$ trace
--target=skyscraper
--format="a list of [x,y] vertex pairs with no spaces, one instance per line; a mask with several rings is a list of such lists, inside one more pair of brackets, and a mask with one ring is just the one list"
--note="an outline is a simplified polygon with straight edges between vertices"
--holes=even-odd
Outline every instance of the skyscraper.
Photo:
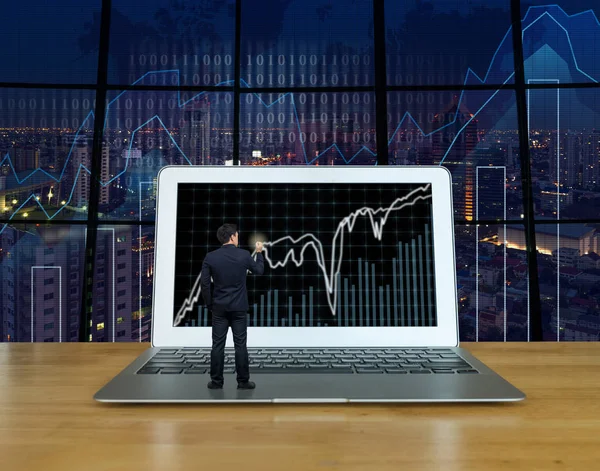
[[16,230],[11,226],[6,226],[0,239],[0,280],[3,280],[0,284],[0,314],[2,318],[2,322],[0,322],[0,341],[17,341],[16,330],[16,317],[17,313],[16,304],[18,297],[18,291],[19,287],[16,283],[15,266],[15,257],[11,255],[11,250],[15,242]]
[[94,305],[91,336],[93,341],[103,341],[108,342],[124,340],[131,341],[132,317],[132,311],[135,307],[131,306],[133,273],[132,229],[125,227],[98,227],[97,246],[94,282]]
[[190,104],[186,105],[184,113],[184,123],[181,134],[181,147],[186,156],[193,165],[204,165],[210,163],[210,145],[211,123],[211,106],[207,96],[195,97]]
[[476,166],[476,183],[475,194],[474,215],[481,219],[503,219],[505,210],[504,203],[504,198],[506,191],[506,168],[504,164],[506,161],[506,149],[497,144],[494,144],[488,147],[482,147],[474,150],[472,156]]
[[74,184],[75,185],[70,205],[76,207],[82,207],[87,205],[90,191],[90,175],[80,166],[90,167],[91,159],[91,153],[87,143],[80,142],[72,150],[71,164],[72,168],[71,169],[73,177],[78,179]]
[[25,228],[6,227],[2,235],[0,246],[3,259],[1,264],[2,280],[0,291],[2,298],[1,307],[4,319],[1,329],[2,341],[40,342],[77,341],[81,298],[81,274],[83,266],[83,229],[79,227],[39,227],[29,226]]
[[[75,186],[70,204],[71,206],[78,207],[88,206],[88,202],[90,194],[90,175],[89,171],[92,167],[91,156],[91,149],[88,143],[82,141],[73,148],[71,160],[71,171],[74,179],[79,171],[78,179],[74,184]],[[109,175],[110,149],[105,143],[102,147],[100,172],[99,179],[103,184],[99,184],[99,205],[105,205],[109,203],[110,193],[110,185],[105,185],[110,179]],[[71,188],[65,188],[65,191],[69,192]],[[86,167],[80,169],[80,166]]]
[[581,147],[579,135],[569,130],[562,139],[560,169],[560,185],[562,185],[564,189],[570,189],[579,184],[580,178]]
[[600,130],[594,130],[589,134],[584,136],[582,147],[582,184],[584,188],[589,189],[597,188],[600,184]]
[[106,183],[110,180],[109,166],[110,160],[110,147],[105,143],[102,147],[101,157],[100,176],[100,181],[104,184],[100,184],[99,193],[99,205],[106,205],[109,203],[110,191],[110,185]]
[[[436,164],[440,163],[445,156],[444,164],[452,173],[454,193],[455,212],[457,217],[467,220],[472,220],[475,212],[474,203],[475,163],[471,154],[478,142],[478,123],[462,101],[459,108],[459,97],[455,95],[452,105],[446,110],[434,116],[434,128],[442,130],[433,134],[433,157]],[[460,132],[467,122],[465,129]]]
[[38,168],[40,164],[40,150],[37,146],[29,145],[15,145],[14,147],[10,148],[8,152],[10,156],[16,171],[19,172],[27,170],[33,170]]

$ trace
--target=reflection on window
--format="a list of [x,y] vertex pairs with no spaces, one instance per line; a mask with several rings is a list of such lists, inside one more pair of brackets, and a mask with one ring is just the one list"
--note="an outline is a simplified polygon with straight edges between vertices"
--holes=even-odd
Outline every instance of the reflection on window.
[[[82,298],[88,209],[97,207],[98,217],[90,341],[150,341],[154,263],[154,226],[156,196],[158,171],[165,165],[233,165],[234,122],[240,127],[238,162],[242,165],[373,165],[377,162],[373,0],[242,0],[240,58],[234,57],[236,1],[113,0],[108,45],[108,84],[101,151],[98,156],[98,201],[90,201],[96,96],[101,14],[100,0],[61,0],[59,7],[43,0],[23,0],[4,10],[1,82],[42,83],[49,87],[67,83],[86,84],[82,89],[0,87],[0,341],[78,341]],[[530,333],[530,280],[525,233],[520,140],[517,114],[510,0],[464,0],[384,1],[389,165],[444,165],[453,177],[460,340],[528,340]],[[520,1],[530,162],[540,298],[545,340],[598,340],[600,332],[600,223],[600,167],[600,5],[597,0]],[[234,85],[240,85],[239,116],[234,116]],[[427,91],[430,85],[452,87],[451,91]],[[240,67],[240,84],[233,83],[236,60]]]
[[462,92],[396,92],[388,94],[389,165],[443,165],[451,171],[454,193],[455,218],[460,221],[519,219],[523,218],[523,212],[518,128],[514,93],[509,91],[488,91],[471,90]]
[[84,226],[26,224],[1,224],[0,232],[0,287],[2,322],[0,326],[1,341],[47,341],[51,338],[57,341],[78,341],[79,316],[70,316],[69,312],[80,312],[81,295],[70,298],[67,293],[81,293],[81,281],[79,275],[83,266],[84,253],[77,248],[84,235]]
[[154,226],[106,226],[102,225],[98,229],[96,256],[96,267],[102,268],[103,273],[96,276],[96,284],[94,291],[92,316],[95,323],[102,323],[105,328],[101,331],[93,331],[93,341],[150,341],[153,272],[154,274]]
[[111,219],[153,220],[155,212],[158,170],[166,165],[222,165],[233,160],[233,93],[133,91],[109,92],[100,179],[99,211],[102,218]]
[[460,85],[501,84],[514,82],[514,63],[509,0],[500,0],[492,3],[488,0],[459,1],[455,0],[438,0],[422,2],[409,2],[393,0],[385,0],[387,69],[389,85]]
[[87,219],[94,118],[93,110],[95,99],[93,91],[79,90],[0,89],[0,173],[2,180],[0,184],[0,217],[20,221],[26,219]]
[[242,2],[242,48],[240,60],[242,87],[288,87],[293,88],[366,86],[374,84],[374,69],[372,27],[373,21],[373,0],[338,0],[334,2],[321,0],[290,0],[282,1],[246,0]]
[[460,335],[462,341],[527,341],[529,337],[529,284],[527,260],[524,244],[524,225],[477,225],[475,226],[457,226],[455,230],[456,260]]
[[584,219],[595,218],[600,212],[600,130],[600,88],[598,89],[549,89],[528,91],[528,100],[530,132],[530,149],[534,181],[533,190],[536,213],[538,219]]
[[16,2],[2,2],[2,40],[0,44],[0,55],[2,59],[2,66],[0,70],[0,82],[48,83],[52,84],[77,83],[90,84],[95,82],[97,75],[100,28],[90,28],[91,22],[99,20],[102,0],[60,0],[60,2],[50,2],[46,0],[24,0]]
[[[235,15],[234,0],[212,1],[183,0],[175,2],[168,0],[113,0],[112,4],[110,41],[109,82],[123,85],[142,84],[157,86],[201,86],[232,85],[234,69],[233,63]],[[89,29],[99,29],[99,18],[95,18]],[[169,75],[161,74],[156,71],[177,71]]]
[[314,93],[295,92],[284,94],[244,94],[241,99],[240,122],[241,135],[240,144],[240,162],[245,165],[344,165],[349,164],[372,165],[376,164],[375,121],[375,98],[373,93]]
[[536,226],[540,290],[545,336],[546,340],[599,340],[600,327],[596,321],[598,309],[600,305],[600,294],[598,290],[600,281],[600,224],[540,224]]
[[558,83],[597,83],[600,79],[600,65],[597,52],[600,45],[600,10],[596,1],[588,0],[550,2],[537,0],[522,2],[523,45],[525,64],[525,78],[527,82],[543,80]]

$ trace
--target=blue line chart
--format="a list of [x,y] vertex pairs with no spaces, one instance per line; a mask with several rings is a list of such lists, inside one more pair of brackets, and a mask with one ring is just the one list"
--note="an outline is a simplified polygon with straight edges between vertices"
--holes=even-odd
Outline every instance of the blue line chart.
[[[571,15],[567,14],[558,4],[547,5],[533,6],[528,9],[522,20],[523,39],[527,31],[535,24],[545,18],[555,22],[564,32],[568,42],[571,55],[577,71],[594,83],[600,82],[580,68],[569,31],[549,10],[555,9],[567,19],[587,15],[600,27],[600,21],[592,9]],[[5,155],[0,162],[0,166],[8,165],[18,185],[24,184],[33,176],[40,173],[57,183],[63,180],[74,149],[83,129],[93,127],[94,112],[90,111],[84,119],[76,132],[68,155],[58,176],[39,167],[20,179],[9,154]],[[103,187],[108,186],[127,172],[130,162],[135,133],[156,119],[188,164],[192,163],[177,143],[159,115],[157,113],[132,131],[123,169],[106,181],[98,180]],[[12,220],[15,215],[31,201],[37,204],[49,220],[53,219],[65,209],[71,202],[77,183],[83,171],[91,176],[91,170],[81,163],[75,172],[72,188],[67,199],[53,214],[49,214],[33,193],[13,211],[8,219]],[[438,164],[442,165],[462,133],[468,126],[488,105],[514,76],[514,71],[506,78],[483,104],[472,115],[459,130]],[[332,144],[313,158],[309,159],[304,141],[301,145],[306,165],[310,165],[330,151],[336,151],[347,165],[363,152],[376,156],[375,152],[367,146],[362,146],[351,158],[344,155],[337,143]],[[411,121],[425,138],[456,124],[459,118],[458,113],[450,123],[426,133],[410,112],[406,112],[391,135],[388,144],[392,143],[394,138],[406,121]],[[509,38],[512,30],[511,25],[494,54],[487,71],[482,79],[470,66],[465,75],[464,84],[466,85],[472,76],[482,84],[487,82],[500,50]],[[265,102],[258,93],[252,93],[267,110],[280,102],[289,95],[299,133],[302,133],[301,127],[293,92],[287,92],[269,104]],[[155,74],[175,73],[179,77],[179,68],[169,70],[149,71],[130,85],[136,85],[150,75]],[[179,108],[183,108],[190,102],[205,94],[214,92],[201,92],[182,103],[180,90],[177,90],[177,101]],[[104,130],[107,123],[111,105],[129,90],[124,90],[107,104],[106,114],[104,118]],[[464,99],[466,90],[462,89],[457,104],[458,110]],[[217,86],[233,85],[233,80],[219,82]],[[239,84],[249,89],[248,83],[242,79]],[[8,223],[5,223],[0,230],[1,235]],[[537,16],[531,15],[535,11],[541,11]]]
[[[580,69],[577,60],[568,31],[547,11],[545,11],[534,20],[522,28],[522,37],[524,38],[525,32],[544,17],[548,17],[563,29],[567,37],[571,51],[577,70],[594,82],[598,84],[598,81]],[[390,138],[388,145],[392,142],[396,134],[407,119],[412,121],[423,136],[428,137],[445,129],[454,125],[458,119],[458,114],[447,124],[428,133],[426,133],[409,112],[406,112]],[[451,143],[447,151],[441,160],[439,165],[442,165],[462,133],[468,126],[484,109],[501,90],[500,86],[481,107],[465,123],[460,129]],[[482,84],[486,83],[497,56],[504,43],[512,30],[511,26],[494,54],[484,79],[482,79],[470,68],[468,68],[465,79],[465,84],[467,83],[470,74],[476,77]],[[599,27],[600,23],[593,10],[589,10],[573,15],[569,15],[558,5],[548,5],[543,6],[530,7],[522,21],[524,22],[531,10],[545,8],[558,8],[567,18],[587,14],[592,15]],[[464,101],[465,90],[462,90],[457,103],[457,110]],[[502,84],[502,86],[506,85],[514,76],[513,71]]]

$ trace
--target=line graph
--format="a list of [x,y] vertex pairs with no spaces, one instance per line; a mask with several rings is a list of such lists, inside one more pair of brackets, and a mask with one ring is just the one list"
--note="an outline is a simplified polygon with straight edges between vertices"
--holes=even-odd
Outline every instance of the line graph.
[[[287,235],[273,241],[264,242],[264,257],[270,268],[274,269],[285,267],[290,261],[299,268],[304,262],[304,252],[310,248],[315,252],[317,263],[325,281],[327,297],[331,313],[335,318],[338,301],[338,285],[341,265],[344,259],[344,236],[352,232],[358,218],[364,216],[368,217],[373,235],[377,240],[381,241],[384,227],[392,213],[414,205],[420,201],[431,199],[430,183],[410,191],[407,195],[397,198],[388,206],[375,209],[368,207],[361,207],[342,219],[338,225],[331,242],[331,254],[329,268],[327,265],[323,245],[318,236],[312,233],[305,234],[297,238]],[[175,317],[174,325],[178,326],[194,308],[201,296],[200,274],[198,274],[189,295],[182,304]],[[282,261],[273,261],[269,255],[269,249],[285,242],[301,245],[300,249],[292,248],[288,250]],[[256,251],[251,255],[256,257]]]
[[[530,6],[522,19],[522,38],[536,24],[546,18],[555,23],[564,33],[569,46],[569,52],[577,71],[594,83],[599,83],[597,79],[582,69],[579,64],[570,32],[561,21],[577,17],[588,16],[600,28],[600,21],[592,9],[569,15],[557,4]],[[10,155],[6,154],[0,162],[0,166],[8,165],[10,172],[8,178],[13,177],[18,185],[24,184],[32,177],[40,172],[58,184],[63,180],[73,152],[79,141],[83,130],[93,128],[94,111],[90,111],[77,130],[61,171],[57,175],[39,167],[20,179]],[[108,180],[97,179],[104,188],[124,175],[130,167],[132,149],[136,134],[155,120],[166,133],[173,145],[181,154],[188,165],[193,164],[178,144],[159,115],[155,114],[132,131],[124,162],[124,167]],[[8,219],[12,220],[14,216],[30,202],[37,204],[48,219],[53,219],[70,205],[77,184],[83,172],[91,176],[91,171],[86,165],[80,164],[75,172],[72,188],[64,202],[51,215],[43,206],[33,192],[13,211]],[[502,89],[515,76],[513,71],[459,129],[439,163],[443,164],[461,135],[472,121],[477,118]],[[306,165],[311,165],[325,154],[332,151],[338,153],[347,165],[362,153],[377,156],[372,149],[364,145],[350,157],[344,154],[336,142],[310,159],[306,150],[306,143],[302,142],[301,147]],[[456,124],[459,118],[458,114],[448,123],[427,133],[410,112],[406,112],[391,135],[388,144],[392,143],[395,136],[407,121],[412,122],[424,137],[428,137]],[[498,47],[493,55],[488,68],[483,78],[469,67],[465,75],[464,84],[466,86],[472,77],[483,84],[487,83],[500,51],[510,37],[512,27],[509,27]],[[268,109],[282,102],[289,94],[298,132],[302,131],[293,92],[287,92],[270,103],[265,102],[259,94],[252,93],[264,107]],[[177,83],[179,83],[180,69],[149,71],[131,84],[136,85],[150,75],[173,73],[177,75]],[[181,109],[195,99],[210,92],[203,91],[182,102],[181,92],[177,89],[177,105]],[[104,130],[114,103],[130,90],[124,90],[108,103],[104,120]],[[465,98],[465,92],[463,88],[458,99],[457,109],[459,109]],[[234,80],[221,81],[217,86],[233,85]],[[248,83],[241,78],[240,85],[249,89]],[[0,229],[1,235],[8,223],[5,223]],[[559,14],[564,18],[556,18]]]
[[[570,35],[566,28],[553,16],[545,10],[544,12],[528,24],[522,28],[522,39],[530,28],[544,17],[548,17],[560,27],[565,32],[570,48],[571,53],[577,70],[595,83],[599,81],[580,69],[573,47]],[[459,119],[458,114],[447,124],[428,133],[425,132],[412,115],[411,113],[406,112],[396,128],[388,142],[388,146],[392,142],[395,136],[407,119],[411,120],[424,137],[428,137],[456,124],[457,120]],[[439,165],[442,165],[462,133],[468,126],[483,110],[501,90],[499,87],[490,97],[464,124],[456,134],[448,149],[441,160]],[[470,74],[483,84],[486,83],[497,56],[512,30],[512,25],[508,30],[493,56],[484,79],[481,79],[469,66],[465,77],[464,84],[467,84]],[[529,8],[522,22],[525,22],[530,13],[533,9],[552,8],[556,7],[568,18],[589,14],[594,18],[600,28],[600,23],[593,10],[589,10],[572,15],[568,15],[559,5],[547,5],[545,6],[534,6]],[[459,97],[457,104],[457,109],[459,109],[464,100],[465,90],[463,89]],[[501,85],[505,85],[515,76],[513,71]]]

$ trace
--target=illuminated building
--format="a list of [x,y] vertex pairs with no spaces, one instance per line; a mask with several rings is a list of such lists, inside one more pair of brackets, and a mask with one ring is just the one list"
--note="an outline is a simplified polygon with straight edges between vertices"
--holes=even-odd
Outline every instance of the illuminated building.
[[[550,255],[557,249],[560,240],[560,248],[568,248],[578,250],[580,255],[586,254],[590,252],[598,252],[598,248],[600,235],[596,229],[585,225],[570,225],[544,224],[536,226],[536,236],[537,250],[543,254]],[[506,228],[507,247],[525,251],[525,240],[524,227],[519,225],[507,225]],[[499,240],[504,240],[503,235],[504,227],[499,225]],[[559,226],[560,228],[559,232],[556,231]]]
[[473,220],[475,213],[474,203],[475,195],[475,167],[477,163],[473,161],[471,154],[478,142],[478,120],[472,119],[473,115],[466,108],[463,101],[458,108],[458,96],[455,96],[453,105],[445,111],[435,115],[433,123],[435,129],[444,128],[433,134],[433,158],[435,163],[440,163],[445,156],[444,165],[451,171],[454,190],[454,204],[457,217],[468,221]]
[[[85,169],[91,170],[91,147],[86,143],[82,142],[73,148],[71,159],[71,171],[74,179],[78,175],[72,197],[69,206],[80,207],[88,206],[88,202],[90,194],[90,174]],[[100,173],[100,181],[105,183],[110,180],[109,173],[110,152],[109,145],[102,145]],[[106,205],[109,203],[110,191],[110,185],[105,185],[99,184],[99,205]],[[66,199],[69,195],[69,188],[62,188],[67,192]],[[80,169],[81,166],[86,167]]]
[[13,163],[14,167],[17,172],[28,170],[36,170],[40,165],[40,149],[32,145],[23,145],[25,146],[16,145],[7,151]]
[[181,147],[186,156],[193,165],[204,165],[210,163],[210,142],[211,120],[211,106],[207,96],[203,95],[195,98],[185,106],[185,110],[183,114],[185,122],[182,127],[181,138]]
[[597,130],[593,132],[583,140],[582,151],[582,158],[583,162],[582,169],[582,179],[583,187],[589,189],[593,189],[600,186],[600,131]]

